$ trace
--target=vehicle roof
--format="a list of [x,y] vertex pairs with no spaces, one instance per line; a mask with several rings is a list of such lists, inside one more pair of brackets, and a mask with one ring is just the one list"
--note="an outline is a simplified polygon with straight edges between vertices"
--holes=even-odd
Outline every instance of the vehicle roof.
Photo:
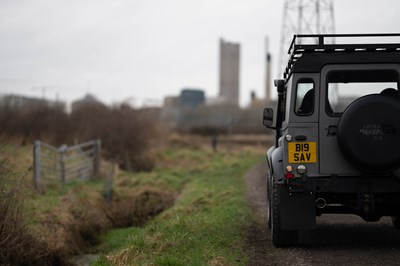
[[[390,39],[394,37],[400,37],[399,33],[393,34],[336,34],[314,35],[295,35],[288,51],[289,57],[289,61],[284,74],[284,79],[288,79],[293,72],[319,72],[324,65],[329,64],[348,64],[360,63],[364,64],[383,63],[400,63],[400,43],[395,42],[383,43],[351,43],[329,44],[325,44],[327,38],[333,39],[338,37],[345,40],[362,39],[366,37],[377,37]],[[314,44],[303,44],[304,39],[313,39]],[[315,40],[317,40],[316,45]]]

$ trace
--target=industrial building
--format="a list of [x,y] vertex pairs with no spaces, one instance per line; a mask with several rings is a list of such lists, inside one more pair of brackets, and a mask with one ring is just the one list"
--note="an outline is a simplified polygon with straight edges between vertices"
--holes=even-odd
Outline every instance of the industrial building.
[[[183,131],[209,133],[226,132],[228,126],[232,129],[235,133],[256,133],[265,132],[265,128],[262,125],[261,121],[262,109],[265,107],[266,99],[257,99],[255,92],[252,96],[252,103],[248,109],[241,109],[239,105],[240,61],[240,44],[227,42],[220,38],[219,49],[219,96],[211,98],[206,98],[203,89],[183,88],[178,96],[172,96],[164,98],[164,105],[161,112],[161,119],[169,124],[174,128]],[[269,84],[270,78],[269,74],[270,62],[270,58],[268,55],[266,69],[266,83]],[[266,90],[266,94],[269,95],[269,86]]]
[[32,109],[40,107],[56,107],[62,109],[60,110],[65,110],[66,106],[67,105],[63,102],[59,101],[52,101],[41,98],[38,98],[20,95],[8,94],[10,95],[1,95],[0,98],[0,107],[4,108],[8,108],[12,110],[16,110],[24,108]]
[[227,42],[220,38],[220,46],[219,75],[219,87],[220,91],[219,96],[224,103],[239,106],[239,93],[240,71],[240,44],[236,43]]
[[192,108],[190,109],[196,108],[204,104],[205,102],[205,95],[204,90],[200,89],[194,89],[186,88],[181,91],[181,93],[179,99],[179,104],[180,108]]

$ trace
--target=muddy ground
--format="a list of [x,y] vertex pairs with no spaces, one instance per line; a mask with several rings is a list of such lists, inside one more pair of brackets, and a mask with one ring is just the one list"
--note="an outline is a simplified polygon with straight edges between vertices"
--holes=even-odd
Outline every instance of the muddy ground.
[[247,186],[248,199],[255,216],[254,222],[249,232],[247,252],[252,255],[249,265],[365,265],[400,265],[400,230],[393,227],[389,217],[382,218],[379,222],[369,223],[354,215],[323,215],[317,218],[317,229],[313,231],[300,231],[298,245],[292,248],[278,249],[272,246],[270,234],[266,224],[266,206],[267,202],[265,180],[266,165],[262,163],[257,165],[247,173],[245,177]]

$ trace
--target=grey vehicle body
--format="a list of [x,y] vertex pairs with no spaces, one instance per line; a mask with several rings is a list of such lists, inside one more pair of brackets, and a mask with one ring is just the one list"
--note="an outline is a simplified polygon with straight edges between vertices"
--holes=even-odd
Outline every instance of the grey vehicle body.
[[[368,37],[379,37],[396,38],[400,34],[370,35],[295,35],[289,50],[290,58],[283,79],[274,81],[278,92],[278,107],[275,115],[270,107],[264,110],[264,126],[275,130],[276,138],[275,144],[267,151],[268,171],[267,180],[269,205],[268,210],[273,243],[279,247],[289,246],[296,243],[299,230],[312,229],[316,228],[316,217],[325,213],[354,214],[361,216],[365,221],[377,221],[383,216],[392,216],[394,225],[399,228],[400,210],[400,93],[400,43],[324,44],[328,38],[339,37],[346,39],[355,38],[363,40]],[[317,40],[317,44],[298,44],[305,39]]]

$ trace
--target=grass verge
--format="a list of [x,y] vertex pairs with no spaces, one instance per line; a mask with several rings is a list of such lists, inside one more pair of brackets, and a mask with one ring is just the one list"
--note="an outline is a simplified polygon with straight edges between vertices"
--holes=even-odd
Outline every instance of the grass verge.
[[251,222],[251,212],[246,202],[243,176],[250,167],[262,159],[259,153],[245,151],[235,154],[227,155],[202,151],[187,150],[165,151],[162,160],[165,164],[151,173],[132,176],[126,179],[140,183],[160,187],[168,187],[176,190],[180,193],[173,207],[164,212],[142,228],[131,228],[112,230],[103,236],[103,244],[98,248],[105,253],[91,265],[247,265],[247,257],[243,253],[247,231]]
[[[0,155],[0,265],[70,265],[69,258],[74,255],[85,253],[91,246],[99,243],[99,236],[103,233],[112,228],[132,226],[141,226],[165,209],[173,205],[175,198],[175,192],[135,182],[134,177],[129,180],[124,180],[124,174],[119,184],[114,187],[112,203],[107,204],[105,198],[105,180],[95,179],[88,182],[69,181],[63,194],[56,181],[45,179],[46,194],[38,194],[32,186],[31,157],[31,149],[24,147],[14,147],[10,145],[4,146]],[[6,158],[10,158],[9,169],[5,174],[3,169]],[[18,177],[23,174],[24,178]],[[124,182],[129,186],[123,185]]]
[[[243,253],[248,227],[251,222],[250,211],[245,200],[245,186],[242,177],[249,168],[262,159],[261,153],[253,150],[241,149],[229,155],[219,152],[215,153],[200,147],[190,149],[182,147],[175,149],[167,149],[157,154],[157,164],[154,171],[147,173],[128,173],[120,171],[114,182],[113,199],[111,204],[107,205],[104,198],[104,183],[100,180],[84,183],[69,183],[64,194],[49,184],[45,195],[40,195],[27,189],[24,194],[25,204],[20,207],[29,218],[26,228],[32,243],[42,243],[45,254],[41,258],[40,263],[29,260],[33,264],[39,265],[68,264],[70,256],[86,252],[91,245],[101,243],[97,248],[102,254],[93,265],[247,265],[247,257]],[[3,156],[11,158],[14,170],[9,179],[15,179],[20,173],[25,173],[24,186],[31,187],[31,149],[17,149],[11,147],[5,147]],[[24,252],[22,257],[25,262],[28,254]],[[113,227],[138,226],[117,229]],[[7,262],[10,257],[4,257]]]

